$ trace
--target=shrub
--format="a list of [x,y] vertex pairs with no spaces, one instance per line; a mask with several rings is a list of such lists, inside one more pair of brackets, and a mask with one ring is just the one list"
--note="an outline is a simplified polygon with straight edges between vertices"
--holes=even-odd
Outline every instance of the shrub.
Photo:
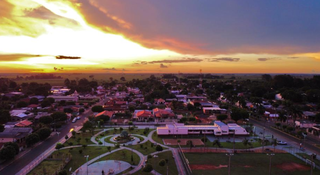
[[79,153],[79,154],[83,154],[81,153],[83,152],[80,148]]
[[156,151],[162,151],[163,150],[162,146],[158,145],[156,147]]
[[164,166],[166,164],[166,160],[163,159],[159,161],[159,166]]
[[153,168],[151,164],[146,164],[146,165],[143,169],[144,172],[150,172],[154,169]]
[[147,158],[150,159],[152,158],[152,155],[148,155]]

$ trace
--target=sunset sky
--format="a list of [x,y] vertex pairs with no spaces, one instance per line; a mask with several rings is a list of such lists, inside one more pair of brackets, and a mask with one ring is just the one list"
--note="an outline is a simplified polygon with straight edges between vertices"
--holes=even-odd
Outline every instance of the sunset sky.
[[[110,73],[198,73],[201,68],[203,73],[320,73],[320,1],[316,0],[0,0],[0,73],[27,72],[52,72],[60,73],[83,72]],[[82,59],[55,59],[57,55],[72,56],[78,56]]]

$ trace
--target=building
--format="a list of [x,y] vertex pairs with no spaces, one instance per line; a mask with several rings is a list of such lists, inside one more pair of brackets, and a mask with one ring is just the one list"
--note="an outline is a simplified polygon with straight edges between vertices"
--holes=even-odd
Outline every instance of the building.
[[311,128],[315,126],[316,124],[314,122],[303,120],[298,120],[296,121],[295,122],[295,126],[301,128]]
[[238,125],[234,123],[226,124],[220,121],[216,121],[215,120],[214,125],[185,125],[182,123],[167,124],[165,127],[157,127],[157,134],[160,135],[194,135],[192,134],[199,135],[206,134],[211,135],[215,135],[217,136],[234,134],[237,135],[247,135],[249,134],[245,129]]
[[23,142],[28,135],[32,133],[32,128],[22,127],[17,127],[19,128],[13,127],[15,128],[7,128],[2,132],[0,134],[0,143],[15,142],[19,143]]
[[152,113],[150,112],[152,111],[146,110],[135,110],[133,117],[133,119],[137,120],[138,121],[149,121],[154,120],[154,117]]

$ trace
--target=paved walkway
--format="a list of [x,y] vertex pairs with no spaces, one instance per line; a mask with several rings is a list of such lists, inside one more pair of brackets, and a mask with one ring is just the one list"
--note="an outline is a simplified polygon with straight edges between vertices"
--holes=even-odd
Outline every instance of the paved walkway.
[[[98,156],[90,160],[86,163],[81,166],[76,170],[75,171],[75,172],[80,171],[81,168],[81,171],[87,172],[87,165],[89,165],[96,161],[102,157],[104,157],[108,155],[121,150],[126,149],[130,151],[132,151],[138,155],[140,159],[140,161],[138,165],[132,170],[125,174],[132,174],[140,170],[142,167],[145,161],[145,158],[143,154],[133,149],[131,149],[126,147],[123,147],[113,150],[110,152],[105,153]],[[75,173],[73,173],[73,175],[78,175]]]
[[148,135],[148,138],[150,142],[160,145],[165,148],[167,148],[172,152],[177,168],[179,175],[186,175],[185,169],[184,168],[182,164],[182,161],[180,157],[176,148],[173,148],[159,143],[154,141],[152,138],[153,133],[157,131],[155,130],[151,131]]

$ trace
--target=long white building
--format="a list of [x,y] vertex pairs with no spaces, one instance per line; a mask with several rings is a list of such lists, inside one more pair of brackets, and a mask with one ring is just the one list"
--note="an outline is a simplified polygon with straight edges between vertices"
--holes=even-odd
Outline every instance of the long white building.
[[219,136],[224,135],[234,135],[232,134],[239,135],[248,135],[249,133],[242,127],[234,123],[226,124],[220,121],[216,121],[215,120],[214,125],[185,125],[182,123],[167,124],[165,127],[157,127],[157,134],[160,135],[189,135],[193,134],[197,135],[202,134],[206,134],[210,135],[210,134]]

